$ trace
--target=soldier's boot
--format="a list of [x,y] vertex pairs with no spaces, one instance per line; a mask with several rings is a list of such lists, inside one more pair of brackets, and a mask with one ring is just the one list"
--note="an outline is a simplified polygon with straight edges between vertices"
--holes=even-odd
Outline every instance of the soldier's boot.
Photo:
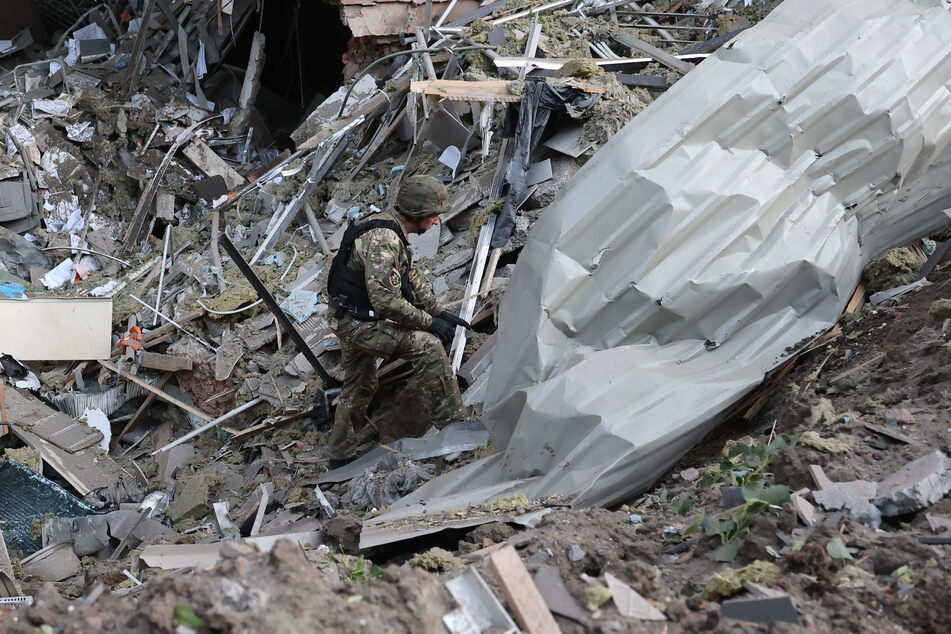
[[425,333],[427,337],[417,356],[412,361],[418,379],[422,385],[422,391],[428,398],[428,409],[431,415],[433,425],[440,429],[449,423],[467,419],[467,412],[462,402],[461,394],[452,372],[451,364],[443,347],[436,337]]

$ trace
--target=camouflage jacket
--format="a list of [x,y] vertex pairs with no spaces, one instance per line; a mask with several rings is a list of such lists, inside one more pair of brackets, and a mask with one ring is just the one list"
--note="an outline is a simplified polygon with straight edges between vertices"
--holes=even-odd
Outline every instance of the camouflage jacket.
[[[425,330],[432,324],[432,317],[440,312],[440,307],[425,275],[413,266],[412,254],[401,238],[389,229],[377,228],[365,233],[356,239],[347,265],[352,269],[364,271],[367,291],[374,310],[384,319],[390,320],[407,328]],[[416,296],[413,305],[401,295],[401,285],[403,276],[407,276]],[[375,219],[392,220],[402,226],[393,213],[385,212],[371,217]]]

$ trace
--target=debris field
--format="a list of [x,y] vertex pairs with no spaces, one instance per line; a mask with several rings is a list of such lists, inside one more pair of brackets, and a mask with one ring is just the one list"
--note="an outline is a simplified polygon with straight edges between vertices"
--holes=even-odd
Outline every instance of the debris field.
[[[301,3],[240,0],[149,0],[58,3],[15,1],[9,28],[0,28],[0,453],[0,630],[12,632],[607,632],[946,631],[951,612],[951,464],[947,410],[951,401],[951,233],[945,230],[890,249],[867,266],[835,325],[795,348],[695,446],[640,493],[611,506],[581,508],[567,495],[496,494],[381,525],[402,537],[360,547],[364,522],[386,515],[403,498],[506,450],[481,421],[501,327],[500,306],[536,223],[574,177],[623,128],[675,84],[741,35],[752,38],[780,1],[530,1],[326,3],[342,47],[333,57],[286,34],[321,34]],[[437,429],[418,405],[421,388],[407,362],[385,358],[357,460],[333,469],[327,444],[344,370],[325,288],[330,265],[349,223],[392,208],[401,183],[414,174],[431,174],[447,185],[451,204],[437,226],[410,239],[415,265],[429,278],[440,304],[471,323],[446,349],[471,418]],[[319,89],[304,73],[329,77]]]

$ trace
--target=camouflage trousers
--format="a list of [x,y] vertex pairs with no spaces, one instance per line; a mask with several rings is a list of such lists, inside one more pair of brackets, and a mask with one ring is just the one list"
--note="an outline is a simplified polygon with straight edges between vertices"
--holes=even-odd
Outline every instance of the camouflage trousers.
[[431,333],[405,328],[389,321],[359,322],[345,317],[339,320],[334,331],[340,341],[345,381],[336,407],[334,426],[329,441],[331,455],[337,458],[349,458],[357,448],[353,430],[363,428],[367,410],[378,388],[377,359],[385,357],[409,360],[427,400],[425,404],[436,427],[466,418],[466,411],[446,353],[439,339]]

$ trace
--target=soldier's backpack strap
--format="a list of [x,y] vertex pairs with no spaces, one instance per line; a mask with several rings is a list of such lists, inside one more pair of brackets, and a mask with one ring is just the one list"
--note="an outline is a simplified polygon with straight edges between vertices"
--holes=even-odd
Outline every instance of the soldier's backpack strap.
[[[328,294],[332,301],[340,307],[364,311],[373,310],[365,283],[364,271],[355,271],[347,265],[356,240],[365,233],[375,229],[382,228],[394,231],[405,245],[409,244],[398,224],[394,220],[376,219],[360,223],[351,222],[344,234],[338,251],[333,259],[328,277]],[[415,294],[406,275],[401,278],[401,295],[411,303],[415,302]]]

